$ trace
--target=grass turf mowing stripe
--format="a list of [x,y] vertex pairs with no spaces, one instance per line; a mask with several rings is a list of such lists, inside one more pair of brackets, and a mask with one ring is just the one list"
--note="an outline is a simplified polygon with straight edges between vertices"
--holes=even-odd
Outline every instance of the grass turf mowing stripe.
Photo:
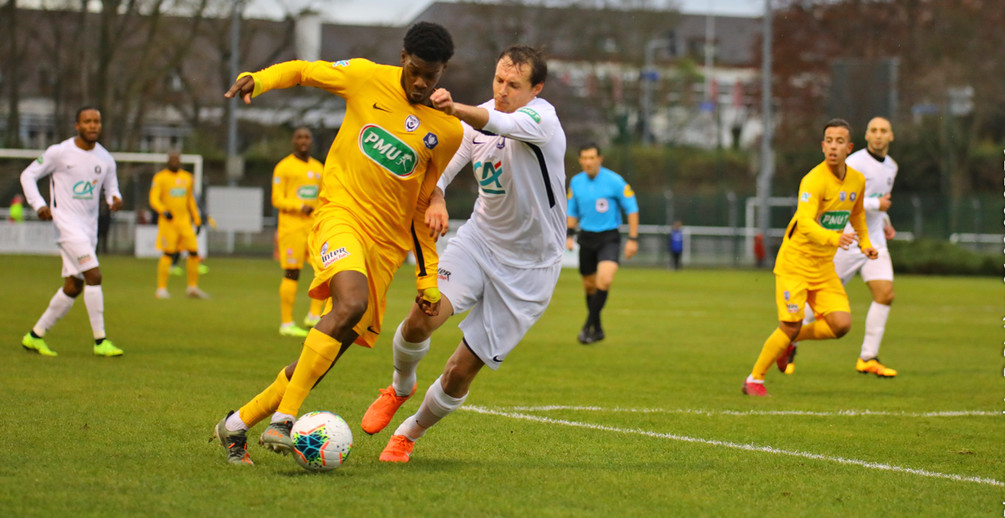
[[498,410],[524,411],[529,412],[567,411],[583,411],[633,413],[650,413],[689,414],[711,416],[723,415],[744,416],[805,416],[828,417],[863,416],[898,417],[957,417],[1000,416],[999,412],[972,410],[920,412],[898,412],[865,410],[842,410],[830,412],[792,410],[788,411],[769,411],[747,410],[742,411],[726,410],[638,408],[555,405],[545,405],[543,406],[515,406],[502,408]]
[[496,410],[477,406],[463,406],[462,409],[478,413],[567,426],[668,439],[680,441],[749,451],[771,453],[857,466],[874,469],[963,482],[968,482],[1001,487],[1005,487],[1005,483],[994,479],[935,472],[921,469],[909,468],[880,463],[822,455],[807,452],[783,450],[769,446],[761,446],[698,438],[665,433],[661,433],[638,429],[620,428],[544,417],[526,414]]

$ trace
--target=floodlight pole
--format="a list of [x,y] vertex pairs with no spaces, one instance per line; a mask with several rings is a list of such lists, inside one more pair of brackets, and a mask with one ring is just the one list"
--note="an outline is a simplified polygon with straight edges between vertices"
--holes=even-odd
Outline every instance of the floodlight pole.
[[667,39],[660,38],[648,41],[645,48],[644,55],[644,63],[640,78],[642,82],[641,117],[642,143],[645,145],[651,144],[653,140],[650,127],[651,126],[652,92],[653,84],[657,78],[657,74],[653,67],[653,63],[655,51],[660,48],[670,48],[671,42]]
[[[239,105],[237,96],[228,100],[228,113],[227,174],[228,184],[233,186],[242,175],[243,166],[237,152],[237,129],[236,112]],[[239,0],[233,3],[230,38],[229,72],[231,80],[235,79],[239,72],[239,58],[240,24],[245,2],[244,0]]]
[[763,17],[762,60],[762,125],[763,129],[761,145],[760,170],[757,181],[758,216],[757,214],[758,231],[764,238],[767,247],[770,226],[770,210],[769,199],[771,195],[771,183],[774,172],[774,159],[772,146],[773,126],[771,76],[772,21],[771,0],[765,0]]

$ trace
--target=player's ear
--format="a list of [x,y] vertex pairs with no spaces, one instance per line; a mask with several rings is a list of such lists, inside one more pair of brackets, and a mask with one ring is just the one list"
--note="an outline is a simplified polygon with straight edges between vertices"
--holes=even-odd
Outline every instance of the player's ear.
[[544,84],[544,82],[542,82],[532,86],[532,91],[531,89],[532,94],[536,97],[538,95],[539,95],[543,88]]
[[405,50],[406,49],[402,49],[401,54],[401,64],[403,67],[406,63],[408,54]]

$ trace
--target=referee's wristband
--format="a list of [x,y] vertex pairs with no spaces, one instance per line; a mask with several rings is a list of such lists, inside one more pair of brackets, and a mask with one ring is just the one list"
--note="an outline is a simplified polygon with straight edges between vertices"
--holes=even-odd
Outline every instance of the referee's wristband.
[[576,229],[574,228],[568,228],[567,226],[567,238],[570,238],[575,236],[576,234]]

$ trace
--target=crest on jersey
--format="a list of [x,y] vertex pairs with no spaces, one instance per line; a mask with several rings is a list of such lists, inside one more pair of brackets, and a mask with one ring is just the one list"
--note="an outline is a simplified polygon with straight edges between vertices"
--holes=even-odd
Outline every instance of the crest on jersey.
[[803,192],[800,197],[800,201],[803,202],[807,202],[811,199],[811,194],[808,192]]
[[846,198],[847,195],[845,191],[841,191],[839,194],[839,201],[843,202],[847,199]]
[[790,298],[791,295],[789,290],[784,290],[783,293],[784,300],[787,302],[791,299]]
[[851,192],[849,196],[850,200],[850,201],[854,202],[856,200],[857,194],[856,192]]
[[423,139],[424,145],[430,150],[436,147],[438,143],[438,139],[435,134],[431,133],[426,133],[426,135]]
[[626,184],[624,188],[623,194],[625,198],[630,198],[634,196],[635,194],[633,190],[629,184]]
[[609,209],[609,202],[607,198],[600,197],[602,198],[597,198],[595,204],[595,208],[596,212],[602,214],[606,213]]
[[95,174],[100,175],[102,171],[100,165],[96,165],[94,169]]
[[413,115],[409,114],[405,121],[405,127],[406,131],[411,132],[415,131],[419,127],[420,123],[419,119]]

